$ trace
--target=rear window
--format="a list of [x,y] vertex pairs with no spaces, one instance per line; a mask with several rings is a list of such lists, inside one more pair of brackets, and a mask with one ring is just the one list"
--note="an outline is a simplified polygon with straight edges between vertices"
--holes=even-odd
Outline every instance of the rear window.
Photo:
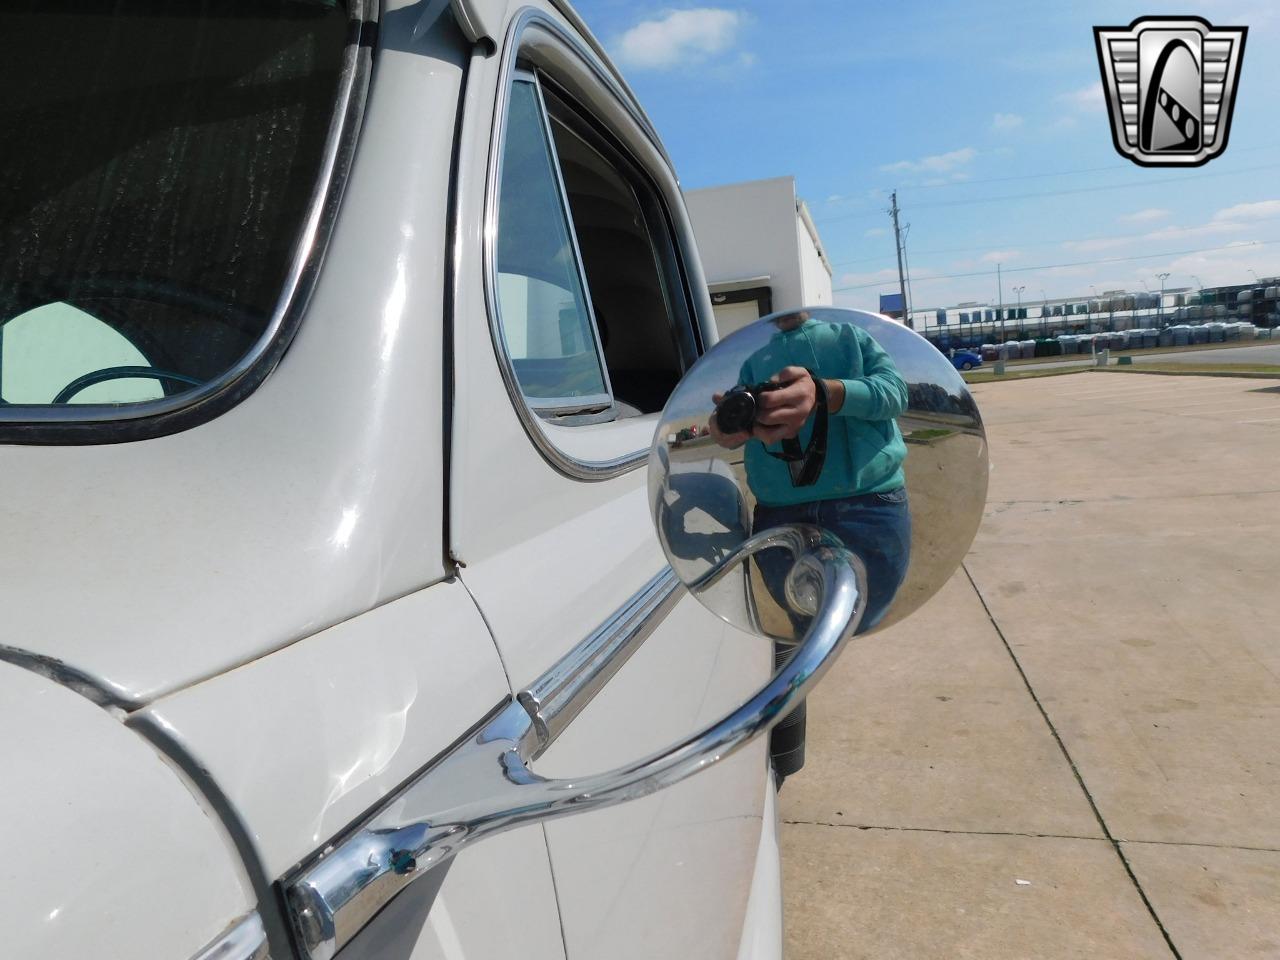
[[89,405],[142,405],[198,391],[226,376],[266,338],[288,288],[324,165],[349,32],[345,5],[323,0],[149,0],[34,0],[0,5],[0,35],[10,39],[0,66],[0,142],[6,144],[0,177],[0,414],[13,421],[34,407],[65,407],[69,416],[89,415]]

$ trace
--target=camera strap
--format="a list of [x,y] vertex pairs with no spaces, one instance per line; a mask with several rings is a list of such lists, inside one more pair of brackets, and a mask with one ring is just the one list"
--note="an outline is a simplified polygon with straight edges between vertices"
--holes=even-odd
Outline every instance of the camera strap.
[[803,450],[797,437],[781,440],[782,453],[767,451],[770,455],[787,463],[793,487],[812,486],[817,480],[824,466],[827,449],[829,418],[829,405],[826,387],[821,378],[809,371],[815,386],[815,397],[814,422],[809,441]]

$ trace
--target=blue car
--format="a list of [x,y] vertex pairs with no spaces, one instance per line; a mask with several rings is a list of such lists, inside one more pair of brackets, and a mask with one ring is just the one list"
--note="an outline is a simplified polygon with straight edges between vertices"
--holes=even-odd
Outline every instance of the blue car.
[[982,365],[982,359],[979,353],[967,350],[957,350],[950,358],[956,369],[964,371],[973,369]]

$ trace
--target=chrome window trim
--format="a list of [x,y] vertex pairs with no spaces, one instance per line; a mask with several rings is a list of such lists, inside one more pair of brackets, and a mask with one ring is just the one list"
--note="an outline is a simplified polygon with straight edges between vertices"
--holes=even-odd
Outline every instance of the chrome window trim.
[[[559,447],[545,430],[541,418],[524,397],[506,351],[497,308],[496,244],[502,155],[512,84],[520,73],[530,73],[517,63],[525,46],[525,35],[536,27],[572,55],[627,114],[664,162],[670,163],[649,120],[639,108],[631,94],[613,76],[587,44],[551,16],[529,6],[518,13],[509,27],[503,48],[490,141],[483,213],[483,268],[485,300],[494,350],[507,392],[527,435],[549,464],[568,478],[591,482],[607,480],[632,471],[647,461],[647,447],[602,460],[580,460]],[[692,247],[690,230],[671,239],[682,265]],[[661,185],[656,183],[657,195],[670,214],[670,203]],[[687,274],[680,276],[681,285],[694,282]],[[636,158],[632,159],[640,169],[648,169]]]
[[269,951],[265,928],[258,912],[253,912],[234,923],[231,927],[193,957],[192,960],[269,960]]
[[[349,171],[369,86],[371,67],[372,29],[377,27],[378,0],[350,0],[348,12],[348,39],[343,51],[335,102],[317,180],[295,248],[294,256],[267,327],[253,347],[223,374],[193,390],[152,401],[128,404],[81,404],[64,406],[0,405],[0,442],[35,443],[99,443],[151,438],[185,430],[222,414],[254,391],[275,366],[295,334],[317,279]],[[134,427],[122,433],[112,427]]]
[[[540,117],[539,126],[550,156],[558,198],[571,244],[577,274],[585,304],[595,352],[605,389],[604,394],[592,394],[579,397],[530,397],[521,390],[523,400],[537,411],[554,414],[568,414],[585,413],[592,408],[611,407],[615,402],[587,277],[558,156],[540,83],[534,71],[515,69],[511,81],[531,84]],[[503,355],[510,356],[501,319],[500,298],[495,297],[494,312],[498,314],[497,335],[502,339]],[[502,159],[500,154],[497,172],[498,183],[501,190]],[[495,251],[494,272],[497,268]]]

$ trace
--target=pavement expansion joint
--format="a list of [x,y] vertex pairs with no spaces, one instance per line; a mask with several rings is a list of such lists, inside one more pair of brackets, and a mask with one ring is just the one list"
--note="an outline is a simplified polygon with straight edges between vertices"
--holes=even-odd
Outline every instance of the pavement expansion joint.
[[1223,850],[1268,853],[1280,854],[1280,848],[1275,848],[1232,844],[1189,841],[1149,840],[1130,838],[1115,838],[1118,843],[1124,844],[1219,849]]
[[1280,494],[1280,487],[1275,489],[1212,491],[1188,493],[1153,494],[1141,496],[1115,495],[1103,497],[1094,497],[1059,499],[1029,499],[989,500],[987,504],[989,510],[993,507],[1020,505],[1071,506],[1082,504],[1100,504],[1122,503],[1140,501],[1144,503],[1157,500],[1186,500],[1231,497],[1250,496],[1264,496]]
[[1105,838],[1111,845],[1152,920],[1155,924],[1175,960],[1183,960],[1182,956],[1134,871],[1120,844],[1112,834],[1076,763],[1030,681],[1023,667],[967,565],[962,562],[961,566],[994,629],[999,637],[1034,703],[1084,795]]
[[785,819],[781,822],[788,825],[831,827],[870,831],[926,833],[955,836],[1007,837],[1016,838],[1074,840],[1100,843],[1107,842],[1106,838],[1064,834],[1010,831],[990,831],[921,827],[832,822],[817,820],[801,820]]

